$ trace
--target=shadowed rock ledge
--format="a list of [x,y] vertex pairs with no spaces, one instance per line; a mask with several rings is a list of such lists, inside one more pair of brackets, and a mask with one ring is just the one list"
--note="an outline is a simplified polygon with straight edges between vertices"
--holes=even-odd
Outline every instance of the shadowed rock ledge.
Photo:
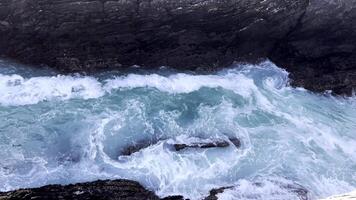
[[64,186],[56,185],[51,185],[39,188],[31,189],[26,189],[18,190],[11,192],[4,193],[0,193],[0,200],[23,199],[96,199],[94,198],[103,199],[120,199],[124,198],[131,199],[144,199],[155,200],[159,199],[154,193],[144,189],[142,186],[135,182],[126,180],[118,180],[114,181],[98,181],[90,183],[85,183],[73,185]]
[[[22,189],[10,192],[6,192],[0,193],[0,200],[15,200],[19,199],[26,200],[34,199],[39,200],[58,200],[62,199],[83,200],[141,200],[159,200],[161,199],[152,192],[146,189],[138,183],[134,181],[126,180],[114,180],[112,181],[109,180],[105,181],[99,181],[84,183],[74,184],[65,186],[57,185],[50,185],[39,188],[29,189]],[[183,198],[179,196],[174,196],[170,197],[163,198],[163,200],[178,200]]]
[[65,73],[78,71],[91,72],[113,68],[124,68],[134,65],[145,67],[169,66],[181,69],[201,69],[208,71],[227,66],[234,61],[257,62],[261,59],[269,58],[279,66],[290,70],[294,85],[305,87],[314,91],[334,90],[335,93],[349,94],[356,85],[356,58],[355,54],[356,36],[356,2],[352,0],[336,1],[332,0],[178,0],[9,0],[0,0],[0,55],[5,58],[11,58],[29,64],[39,65],[44,64],[58,69]]

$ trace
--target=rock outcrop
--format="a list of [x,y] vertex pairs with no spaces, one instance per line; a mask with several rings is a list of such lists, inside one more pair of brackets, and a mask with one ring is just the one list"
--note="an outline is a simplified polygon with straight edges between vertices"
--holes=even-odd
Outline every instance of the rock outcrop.
[[356,2],[352,0],[336,1],[332,0],[175,0],[1,0],[0,5],[0,55],[26,63],[38,65],[45,64],[65,72],[92,72],[103,69],[116,68],[124,68],[134,65],[139,65],[144,67],[169,66],[181,69],[197,69],[212,70],[229,65],[234,61],[242,61],[257,62],[261,59],[269,58],[278,65],[290,71],[295,85],[302,86],[315,91],[330,89],[338,93],[349,93],[356,85],[356,58],[355,54],[356,38]]
[[150,191],[146,189],[138,183],[134,181],[121,179],[123,180],[108,180],[74,184],[64,186],[60,185],[50,185],[38,188],[26,189],[21,189],[9,192],[0,192],[0,200],[34,200],[32,199],[41,200],[109,200],[184,200],[183,196],[171,196],[163,198],[160,198]]
[[57,200],[61,199],[84,200],[100,199],[104,200],[140,200],[144,199],[151,200],[157,200],[161,199],[152,192],[147,190],[137,182],[126,180],[116,180],[112,181],[98,181],[87,183],[83,183],[71,185],[64,186],[58,185],[53,185],[45,186],[40,188],[28,189],[22,189],[10,192],[0,193],[0,200],[15,200],[19,199],[26,200],[34,199],[41,200]]
[[[23,189],[7,192],[0,192],[0,200],[15,200],[19,199],[26,200],[30,200],[34,199],[39,200],[64,200],[68,199],[75,200],[185,200],[185,197],[179,195],[175,196],[169,196],[164,198],[160,198],[150,191],[146,189],[138,183],[134,181],[121,179],[122,180],[103,180],[91,182],[74,184],[64,186],[60,185],[50,185],[38,188]],[[282,183],[280,187],[296,194],[300,200],[309,200],[308,191],[300,185],[289,185],[291,184],[283,185]],[[218,199],[217,195],[225,192],[225,190],[234,189],[234,185],[230,187],[224,187],[213,189],[210,192],[209,196],[205,197],[204,200],[216,200]],[[352,197],[351,193],[343,196],[348,197]],[[255,183],[257,187],[260,183]]]
[[[186,143],[179,143],[173,144],[173,146],[176,151],[180,151],[186,149],[192,148],[199,149],[218,148],[223,148],[231,146],[229,145],[231,144],[227,141],[223,140],[213,140],[209,141],[206,141],[189,143],[185,144]],[[239,139],[235,138],[229,138],[229,140],[236,148],[240,148],[241,147],[241,143]]]
[[295,27],[283,38],[277,42],[269,57],[280,66],[286,68],[291,73],[291,77],[294,81],[294,85],[302,86],[308,89],[315,91],[333,90],[333,92],[340,94],[350,94],[356,87],[356,1],[352,0],[334,1],[336,0],[309,0],[309,3],[304,12],[299,19]]

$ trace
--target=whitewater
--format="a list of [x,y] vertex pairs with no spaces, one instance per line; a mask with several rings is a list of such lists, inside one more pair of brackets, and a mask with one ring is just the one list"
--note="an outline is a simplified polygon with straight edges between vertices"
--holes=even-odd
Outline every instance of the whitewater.
[[[130,70],[99,73],[88,76],[78,74],[62,75],[48,69],[37,69],[0,60],[0,192],[21,188],[36,187],[52,184],[65,184],[107,179],[128,179],[137,181],[160,196],[179,195],[195,200],[207,196],[212,188],[230,187],[218,195],[219,199],[299,199],[297,194],[284,185],[297,185],[309,190],[309,199],[316,199],[356,190],[356,97],[336,97],[329,94],[315,94],[304,89],[291,87],[287,72],[268,61],[256,65],[238,64],[211,74],[201,74],[194,72],[178,72],[165,67],[146,71],[136,67]],[[187,143],[197,139],[227,139],[231,137],[241,139],[241,148],[231,145],[227,148],[187,149],[183,151],[172,151],[169,145],[176,142]],[[142,141],[155,141],[152,145],[128,156],[120,154],[124,149]]]

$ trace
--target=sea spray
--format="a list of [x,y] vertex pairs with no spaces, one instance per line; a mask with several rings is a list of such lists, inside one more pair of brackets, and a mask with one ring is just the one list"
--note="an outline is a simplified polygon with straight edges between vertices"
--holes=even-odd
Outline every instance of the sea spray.
[[[293,88],[288,85],[288,73],[267,61],[257,65],[237,65],[213,74],[205,75],[190,73],[163,72],[125,73],[116,72],[89,76],[73,75],[59,75],[31,69],[30,73],[21,67],[2,68],[0,78],[0,167],[0,190],[4,191],[25,187],[34,187],[56,183],[64,184],[102,179],[128,178],[138,181],[161,196],[179,194],[191,199],[202,199],[212,188],[231,187],[219,195],[220,199],[298,199],[297,194],[284,186],[290,184],[300,185],[308,190],[312,199],[350,191],[356,188],[356,105],[354,97],[344,98],[312,93],[300,88]],[[189,149],[177,152],[170,149],[170,144],[177,142],[189,142],[194,138],[208,139],[212,138],[227,139],[232,137],[239,138],[242,144],[241,148],[231,145],[227,148]],[[155,141],[152,145],[128,156],[119,154],[126,148],[141,141]]]

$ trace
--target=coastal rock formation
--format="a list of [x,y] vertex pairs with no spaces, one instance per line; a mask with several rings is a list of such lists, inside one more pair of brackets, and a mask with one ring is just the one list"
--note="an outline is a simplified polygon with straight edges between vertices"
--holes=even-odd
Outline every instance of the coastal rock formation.
[[[150,191],[146,189],[138,183],[134,181],[126,180],[108,180],[74,184],[64,186],[60,185],[50,185],[38,188],[27,189],[23,189],[7,192],[0,192],[0,200],[15,200],[19,199],[26,200],[34,199],[39,200],[57,200],[61,199],[86,200],[184,200],[185,198],[179,195],[160,198]],[[308,200],[308,191],[299,185],[285,185],[281,184],[281,188],[284,188],[296,194],[300,200]],[[224,190],[234,189],[234,185],[230,187],[224,187],[213,189],[210,192],[209,196],[205,197],[204,200],[216,200],[218,199],[217,195],[226,191]],[[255,183],[257,187],[260,183]]]
[[[176,143],[169,143],[170,146],[172,146],[172,150],[177,151],[177,152],[182,150],[191,148],[196,149],[220,148],[230,147],[230,142],[237,148],[241,148],[241,141],[237,138],[229,138],[229,140],[228,141],[220,139],[204,139],[206,140],[199,138],[189,138],[195,140],[195,142],[190,142],[188,141],[184,143],[180,142]],[[140,140],[142,141],[133,142],[135,143],[126,147],[121,151],[120,150],[119,156],[129,156],[144,149],[149,147],[158,143],[160,141],[144,140]]]
[[0,200],[13,200],[17,199],[30,200],[30,199],[45,200],[71,199],[76,200],[88,200],[95,199],[116,200],[122,199],[133,200],[140,200],[144,199],[151,200],[157,200],[161,199],[152,192],[147,190],[138,183],[133,181],[125,180],[117,180],[113,181],[98,181],[87,183],[83,183],[71,185],[64,186],[58,185],[53,185],[45,186],[40,188],[28,189],[22,189],[10,192],[0,193]]
[[[207,141],[195,142],[186,144],[180,143],[174,144],[173,146],[176,151],[180,151],[189,148],[196,148],[200,149],[215,148],[223,148],[231,146],[229,145],[231,144],[227,141],[223,140],[210,140],[212,141]],[[233,143],[236,148],[240,148],[241,147],[241,143],[239,139],[235,138],[229,138],[230,142]]]
[[1,0],[0,5],[0,55],[5,58],[11,58],[25,63],[39,65],[44,64],[58,69],[64,72],[94,72],[101,69],[124,68],[134,65],[145,67],[169,66],[181,69],[201,69],[208,71],[229,65],[234,61],[257,62],[262,59],[269,58],[278,65],[290,71],[294,85],[302,86],[315,91],[330,89],[338,93],[349,93],[356,85],[356,58],[355,53],[356,37],[356,2],[352,0],[337,1],[332,0],[167,0]]
[[9,192],[0,192],[0,200],[16,200],[20,199],[25,200],[34,200],[32,199],[41,200],[69,200],[67,199],[76,200],[184,200],[183,196],[172,196],[166,197],[161,199],[152,192],[146,189],[138,183],[134,181],[126,180],[107,180],[103,181],[99,181],[84,183],[73,184],[65,186],[59,185],[50,185],[38,188],[28,189],[21,189]]
[[291,77],[294,81],[294,85],[302,86],[308,89],[316,91],[332,90],[336,93],[341,94],[349,93],[356,88],[356,1],[352,0],[335,1],[333,0],[308,0],[310,1],[305,11],[294,28],[283,38],[277,42],[275,47],[269,57],[278,65],[286,68],[291,73]]

